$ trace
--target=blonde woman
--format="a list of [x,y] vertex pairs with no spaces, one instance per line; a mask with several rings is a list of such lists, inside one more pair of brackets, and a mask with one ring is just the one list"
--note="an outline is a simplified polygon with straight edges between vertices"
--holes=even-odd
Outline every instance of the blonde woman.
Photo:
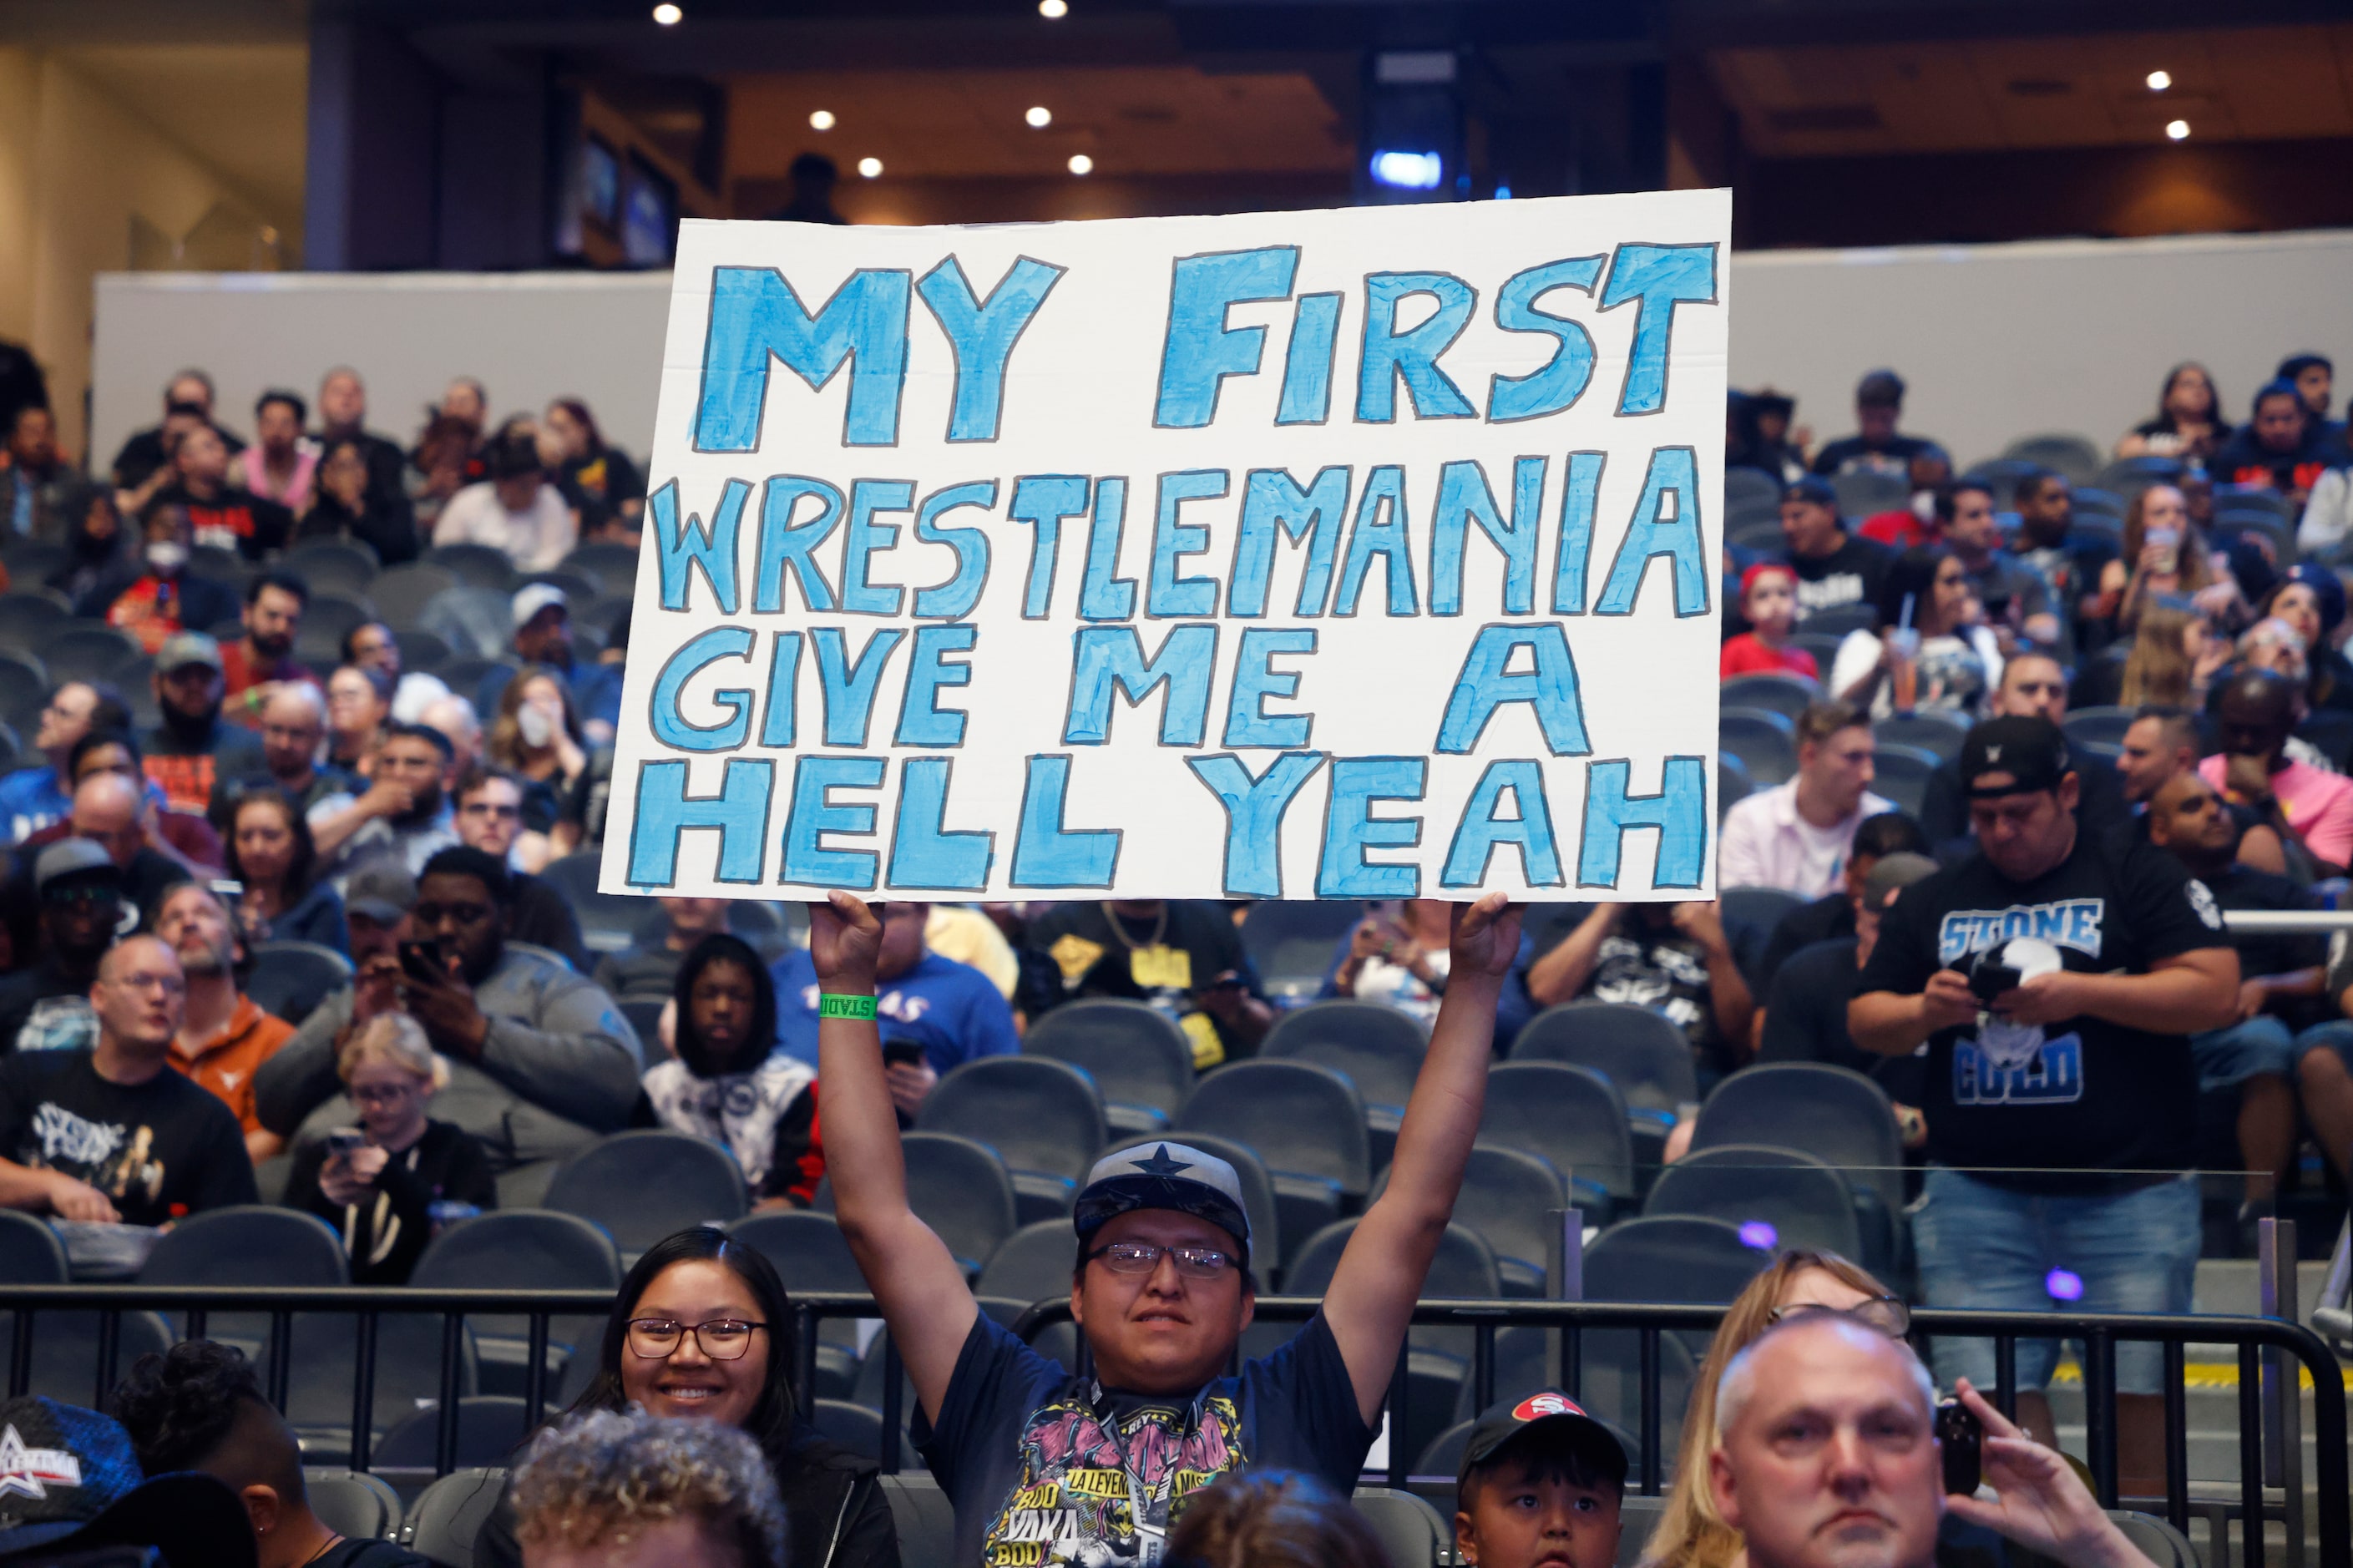
[[2155,484],[2143,490],[2129,505],[2121,532],[2120,554],[2103,568],[2094,618],[2110,620],[2119,636],[2132,631],[2153,599],[2174,595],[2190,595],[2207,614],[2223,619],[2245,610],[2233,579],[2216,569],[2213,550],[2191,516],[2184,491],[2171,484]]
[[359,1117],[359,1127],[337,1130],[296,1152],[284,1203],[323,1218],[344,1240],[354,1284],[405,1284],[432,1235],[446,1222],[496,1205],[496,1186],[490,1163],[477,1140],[456,1125],[428,1119],[430,1099],[448,1082],[448,1065],[433,1051],[420,1025],[404,1014],[385,1014],[364,1025],[338,1051],[337,1072]]
[[2231,642],[2211,633],[2204,616],[2185,603],[2172,601],[2152,604],[2142,612],[2124,668],[2118,702],[2129,708],[2153,704],[2202,709],[2211,681],[2231,662]]

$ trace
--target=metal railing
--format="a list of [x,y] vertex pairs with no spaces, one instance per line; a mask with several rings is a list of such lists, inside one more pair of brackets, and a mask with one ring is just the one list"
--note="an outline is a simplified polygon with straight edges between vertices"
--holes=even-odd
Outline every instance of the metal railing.
[[[2263,1564],[2266,1454],[2281,1441],[2263,1410],[2266,1351],[2293,1402],[2297,1367],[2313,1382],[2318,1548],[2322,1568],[2353,1568],[2353,1495],[2349,1495],[2346,1385],[2337,1360],[2317,1336],[2296,1322],[2252,1317],[1969,1311],[1921,1308],[1912,1313],[1913,1335],[1989,1338],[1995,1342],[1996,1405],[2015,1415],[2017,1341],[2064,1337],[2083,1343],[2088,1467],[2102,1506],[2118,1507],[2116,1350],[2118,1343],[2158,1342],[2164,1358],[2165,1517],[2185,1531],[2193,1510],[2189,1484],[2187,1354],[2189,1344],[2232,1346],[2237,1354],[2240,1488],[2245,1568]],[[608,1316],[614,1299],[605,1291],[334,1288],[145,1287],[133,1284],[12,1287],[0,1290],[0,1311],[15,1321],[7,1387],[11,1398],[27,1393],[39,1344],[38,1313],[94,1310],[100,1317],[91,1403],[104,1409],[119,1379],[121,1314],[143,1310],[185,1315],[185,1335],[202,1338],[214,1313],[268,1316],[264,1391],[281,1410],[287,1405],[295,1315],[350,1314],[354,1338],[350,1468],[370,1468],[379,1325],[385,1317],[440,1317],[436,1475],[455,1467],[468,1316],[523,1316],[528,1325],[522,1382],[527,1431],[543,1420],[551,1403],[546,1362],[553,1318]],[[1630,1331],[1637,1336],[1639,1372],[1632,1484],[1642,1495],[1659,1494],[1667,1478],[1661,1390],[1663,1333],[1713,1334],[1722,1307],[1502,1300],[1421,1301],[1411,1317],[1415,1328],[1470,1330],[1472,1408],[1483,1409],[1496,1397],[1494,1333],[1504,1327],[1534,1327],[1556,1332],[1563,1388],[1577,1397],[1584,1370],[1583,1335],[1593,1331]],[[830,1320],[876,1317],[872,1298],[860,1292],[807,1292],[794,1296],[798,1360],[792,1375],[805,1409],[815,1384],[818,1324]],[[881,1468],[895,1474],[904,1396],[899,1358],[887,1332],[875,1350],[883,1359]],[[1271,1323],[1304,1323],[1321,1306],[1319,1298],[1258,1297],[1255,1318]],[[1025,1340],[1071,1318],[1067,1298],[1040,1300],[1020,1315],[1012,1331]],[[1393,1436],[1406,1430],[1408,1350],[1402,1346],[1387,1407]],[[1387,1484],[1405,1487],[1412,1460],[1400,1440],[1391,1443]],[[2300,1455],[2268,1455],[2289,1488],[2300,1488]]]

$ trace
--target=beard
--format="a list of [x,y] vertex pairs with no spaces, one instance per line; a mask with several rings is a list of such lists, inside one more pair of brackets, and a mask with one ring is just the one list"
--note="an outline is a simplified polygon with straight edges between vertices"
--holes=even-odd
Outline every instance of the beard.
[[227,944],[192,941],[189,944],[175,951],[184,972],[191,975],[213,976],[227,973],[232,965],[232,955]]
[[248,631],[248,639],[256,650],[266,659],[272,662],[282,660],[290,653],[294,638],[290,635],[282,632],[265,635],[259,632]]
[[210,741],[223,703],[216,699],[199,713],[191,715],[168,701],[159,704],[164,728],[176,739],[192,743],[200,743]]
[[412,827],[425,826],[438,815],[445,796],[438,781],[428,789],[417,793],[409,810],[390,819],[399,826]]

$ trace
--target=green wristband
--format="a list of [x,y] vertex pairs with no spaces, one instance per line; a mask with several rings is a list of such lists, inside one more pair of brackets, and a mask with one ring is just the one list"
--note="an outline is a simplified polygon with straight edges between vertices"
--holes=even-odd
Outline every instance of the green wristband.
[[877,1017],[877,1001],[872,995],[857,995],[820,994],[818,1012],[820,1019],[836,1018],[871,1020]]

